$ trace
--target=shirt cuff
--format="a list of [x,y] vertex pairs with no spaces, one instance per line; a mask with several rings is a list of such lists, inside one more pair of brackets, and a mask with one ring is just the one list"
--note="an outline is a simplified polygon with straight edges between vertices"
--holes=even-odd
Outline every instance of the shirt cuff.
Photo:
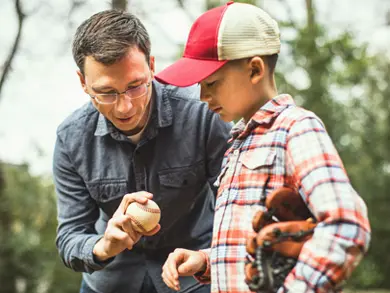
[[211,249],[205,249],[203,250],[199,250],[199,252],[201,252],[206,262],[206,269],[195,274],[194,277],[198,282],[205,284],[207,284],[211,282],[211,278],[210,271],[211,270],[210,263],[210,258],[209,256]]
[[104,267],[113,261],[115,257],[110,258],[104,261],[100,261],[96,259],[95,255],[93,253],[93,249],[95,245],[102,237],[102,235],[94,235],[89,238],[85,243],[82,252],[83,260],[86,267],[86,271],[87,273],[91,273],[95,271],[103,269]]

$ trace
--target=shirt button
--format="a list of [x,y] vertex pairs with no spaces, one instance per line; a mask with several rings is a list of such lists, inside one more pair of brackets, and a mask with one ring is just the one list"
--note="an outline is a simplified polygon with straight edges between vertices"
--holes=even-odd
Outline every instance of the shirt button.
[[233,154],[236,156],[240,155],[239,154],[239,150],[235,149],[237,150],[234,150]]

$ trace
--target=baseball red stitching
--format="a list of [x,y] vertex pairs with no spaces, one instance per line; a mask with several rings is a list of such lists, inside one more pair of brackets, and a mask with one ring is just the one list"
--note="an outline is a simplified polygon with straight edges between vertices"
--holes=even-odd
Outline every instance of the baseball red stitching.
[[128,215],[132,221],[142,232],[142,233],[146,233],[149,231],[146,231],[142,225],[136,218],[129,214]]
[[137,202],[137,206],[141,209],[147,212],[154,213],[160,213],[160,210],[155,208],[149,208],[145,205],[143,205]]

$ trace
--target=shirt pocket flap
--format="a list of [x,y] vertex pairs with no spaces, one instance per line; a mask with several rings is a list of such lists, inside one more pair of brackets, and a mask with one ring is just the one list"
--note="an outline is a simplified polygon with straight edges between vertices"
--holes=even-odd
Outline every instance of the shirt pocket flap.
[[128,192],[127,185],[127,180],[118,180],[114,179],[112,180],[101,180],[97,182],[93,182],[87,183],[87,187],[91,195],[95,200],[99,202],[104,203],[123,197]]
[[158,172],[160,183],[161,185],[169,187],[180,188],[196,184],[199,179],[197,173],[198,175],[198,169],[204,164],[199,164],[195,166],[183,167],[175,169],[165,170]]
[[269,166],[273,165],[275,160],[276,154],[275,150],[268,148],[260,148],[248,151],[240,156],[239,161],[247,168],[252,170],[257,169],[263,166]]

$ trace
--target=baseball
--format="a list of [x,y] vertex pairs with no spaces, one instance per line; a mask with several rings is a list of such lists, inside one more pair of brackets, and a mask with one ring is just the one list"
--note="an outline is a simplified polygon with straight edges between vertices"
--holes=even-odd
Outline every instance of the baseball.
[[135,230],[141,233],[145,233],[150,231],[157,226],[160,220],[160,209],[158,205],[152,200],[148,199],[147,204],[141,204],[137,202],[132,202],[127,208],[126,212],[130,217],[132,221],[132,225]]

